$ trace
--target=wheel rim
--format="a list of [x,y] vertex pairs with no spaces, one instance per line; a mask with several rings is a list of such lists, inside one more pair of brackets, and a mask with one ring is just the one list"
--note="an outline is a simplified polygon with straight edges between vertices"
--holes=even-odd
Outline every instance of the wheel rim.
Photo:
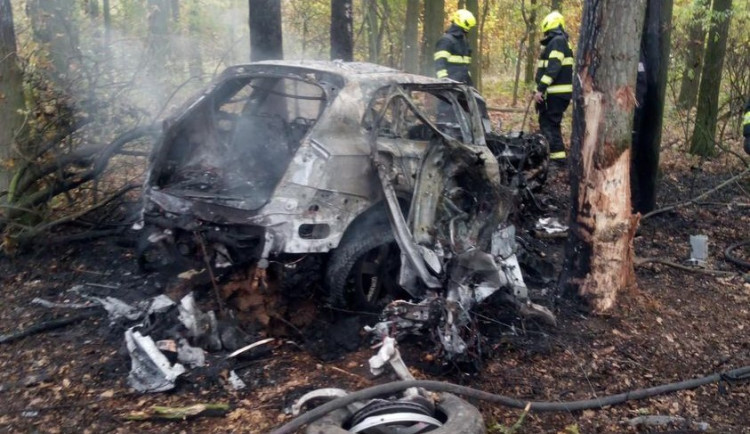
[[356,294],[366,305],[377,306],[385,305],[397,290],[397,277],[400,264],[400,257],[396,243],[391,242],[372,249],[363,255],[356,263],[352,271],[352,277]]

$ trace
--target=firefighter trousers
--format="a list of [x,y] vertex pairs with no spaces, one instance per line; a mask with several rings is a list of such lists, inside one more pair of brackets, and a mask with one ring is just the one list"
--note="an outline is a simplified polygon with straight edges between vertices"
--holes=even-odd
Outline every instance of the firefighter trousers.
[[541,103],[537,103],[536,107],[539,117],[539,125],[543,135],[546,137],[550,147],[550,154],[560,153],[565,151],[561,130],[561,124],[564,113],[570,103],[570,98],[552,95],[547,95],[546,99]]

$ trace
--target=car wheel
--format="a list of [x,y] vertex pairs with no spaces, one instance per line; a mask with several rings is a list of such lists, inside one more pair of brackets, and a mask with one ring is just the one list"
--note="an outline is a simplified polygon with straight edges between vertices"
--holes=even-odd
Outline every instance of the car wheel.
[[[453,434],[457,433],[468,434],[482,434],[487,433],[481,413],[475,407],[464,400],[452,394],[446,393],[441,393],[439,402],[436,402],[436,418],[442,421],[444,425],[429,431],[419,431],[432,434]],[[308,426],[306,434],[342,434],[351,433],[346,427],[351,415],[343,409],[330,413]],[[364,430],[362,434],[368,434],[370,430]]]
[[348,232],[344,237],[338,247],[331,252],[326,273],[326,283],[332,301],[335,305],[369,311],[379,311],[388,303],[403,292],[398,285],[398,278],[400,266],[400,251],[396,242],[390,225],[382,223],[370,228]]

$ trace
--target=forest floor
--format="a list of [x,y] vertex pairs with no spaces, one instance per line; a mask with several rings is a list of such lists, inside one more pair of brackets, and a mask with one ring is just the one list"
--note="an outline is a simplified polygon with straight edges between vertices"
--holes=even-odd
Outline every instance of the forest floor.
[[[750,365],[750,276],[725,260],[722,250],[750,234],[749,183],[732,185],[695,204],[643,220],[634,242],[637,256],[659,258],[683,264],[689,256],[689,235],[706,234],[709,240],[709,268],[735,272],[729,276],[718,277],[655,263],[637,267],[638,288],[621,295],[618,307],[605,316],[595,316],[550,291],[540,302],[552,308],[560,322],[555,329],[525,322],[493,308],[484,308],[482,325],[490,349],[480,370],[474,372],[440,364],[431,357],[432,346],[409,340],[400,345],[406,363],[417,378],[449,381],[527,400],[563,401],[598,397],[702,376]],[[357,333],[342,329],[352,324],[345,314],[320,310],[312,333],[305,333],[312,346],[293,334],[270,345],[239,364],[230,365],[247,384],[245,390],[233,390],[225,380],[229,366],[222,355],[209,355],[209,367],[188,372],[171,393],[136,394],[126,385],[130,362],[123,340],[124,324],[112,324],[104,317],[97,317],[0,346],[0,432],[266,432],[292,418],[281,411],[305,392],[324,386],[355,390],[394,379],[389,374],[376,378],[368,372],[367,359],[375,353]],[[138,273],[132,244],[122,237],[42,248],[0,261],[3,300],[0,306],[0,334],[16,331],[41,321],[77,314],[65,309],[51,309],[30,303],[37,296],[54,302],[79,301],[69,290],[80,284],[91,293],[116,296],[130,301],[174,290],[174,279]],[[715,433],[750,433],[750,383],[721,383],[596,410],[527,414],[517,433],[691,432],[703,421]],[[676,149],[666,148],[662,155],[663,176],[659,193],[660,206],[687,200],[730,177],[739,170],[722,160],[707,162],[700,169]],[[163,422],[127,420],[127,415],[156,406],[174,406],[226,402],[232,407],[225,416]],[[549,181],[545,199],[556,207],[546,214],[564,220],[569,200],[567,173],[558,167]],[[516,423],[522,411],[476,402],[493,433]],[[640,415],[669,415],[683,417],[687,423],[660,427],[633,427],[623,422]],[[547,258],[560,269],[563,239],[536,240]],[[334,335],[342,333],[360,344],[355,351],[345,351]],[[204,298],[210,299],[210,288],[203,288]]]

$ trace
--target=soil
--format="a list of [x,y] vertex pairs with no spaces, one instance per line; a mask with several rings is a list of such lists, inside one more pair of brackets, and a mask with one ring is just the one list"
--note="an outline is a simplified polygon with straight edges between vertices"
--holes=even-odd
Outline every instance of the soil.
[[[727,277],[692,272],[653,262],[637,267],[638,287],[621,294],[617,308],[605,315],[594,316],[574,300],[558,296],[551,285],[533,285],[533,297],[556,312],[559,324],[554,328],[519,319],[500,306],[484,306],[476,318],[485,337],[487,353],[478,367],[439,363],[430,343],[410,339],[399,344],[405,361],[417,378],[444,380],[526,400],[563,401],[597,397],[689,379],[750,365],[750,275],[724,259],[723,249],[749,236],[748,182],[733,185],[710,196],[704,202],[643,219],[635,241],[636,255],[682,263],[690,256],[689,235],[704,234],[709,238],[708,268],[732,272]],[[112,323],[103,315],[3,345],[0,363],[0,432],[263,432],[292,419],[282,411],[304,393],[323,386],[355,390],[394,379],[390,374],[374,378],[367,369],[367,359],[374,354],[357,327],[371,317],[326,309],[323,294],[310,295],[317,312],[302,328],[290,326],[285,334],[256,328],[250,336],[254,341],[274,332],[278,339],[239,361],[224,360],[226,353],[208,354],[209,367],[189,371],[171,392],[152,394],[133,393],[126,381],[131,364],[122,338],[128,322]],[[3,293],[0,308],[0,333],[11,333],[43,321],[80,314],[68,309],[46,308],[30,302],[37,297],[56,302],[81,302],[71,289],[133,301],[163,293],[175,294],[186,289],[184,281],[138,271],[130,232],[121,237],[40,247],[0,261]],[[750,383],[728,381],[597,410],[527,414],[515,432],[525,433],[693,432],[703,422],[715,433],[750,433]],[[699,166],[681,156],[677,150],[665,149],[660,196],[661,206],[688,199],[732,176],[732,165],[718,160]],[[229,403],[230,411],[222,416],[173,421],[132,421],[126,416],[158,406],[184,406],[202,403]],[[569,202],[566,171],[556,167],[541,198],[551,206],[544,215],[563,219]],[[492,432],[502,432],[521,418],[523,411],[476,402]],[[535,239],[530,233],[531,219],[519,231],[558,271],[563,253],[563,239]],[[686,423],[656,427],[630,426],[626,421],[641,415],[669,415],[684,418]],[[244,390],[233,390],[226,379],[231,368],[248,384]],[[203,307],[213,303],[211,285],[194,288]]]

